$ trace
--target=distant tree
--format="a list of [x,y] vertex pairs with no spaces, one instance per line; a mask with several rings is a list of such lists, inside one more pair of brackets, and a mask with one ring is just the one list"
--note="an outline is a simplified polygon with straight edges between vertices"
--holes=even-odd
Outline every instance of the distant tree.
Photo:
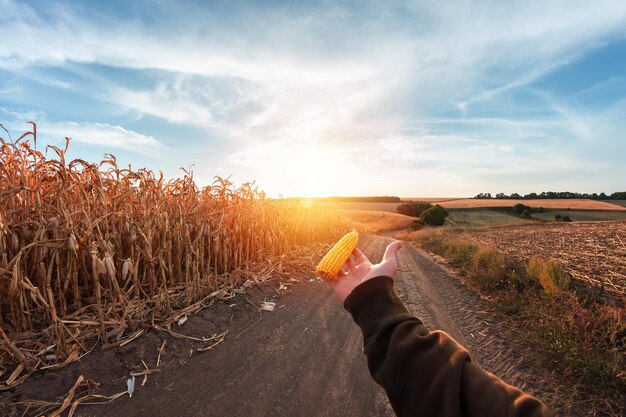
[[521,203],[518,203],[513,206],[513,208],[514,212],[518,214],[518,215],[522,213],[525,210],[529,209],[529,207]]
[[425,211],[421,214],[420,219],[423,223],[433,226],[440,226],[444,224],[445,220],[449,213],[442,207],[437,205]]
[[433,205],[427,202],[412,202],[408,203],[405,203],[398,206],[396,210],[398,213],[406,215],[415,217],[419,217],[423,212],[433,207]]
[[[598,194],[596,193],[581,193],[566,191],[555,192],[551,191],[545,192],[545,191],[538,194],[533,192],[522,196],[517,193],[513,193],[509,196],[503,193],[497,193],[495,197],[497,199],[582,199],[605,200],[615,200],[626,199],[626,191],[620,192],[615,192],[610,195],[603,193]],[[474,197],[478,199],[492,198],[489,193],[481,193]]]
[[523,210],[521,214],[521,217],[525,219],[530,219],[532,218],[530,210],[527,208]]
[[562,215],[561,221],[566,222],[571,222],[571,219],[569,215],[564,215],[563,217]]

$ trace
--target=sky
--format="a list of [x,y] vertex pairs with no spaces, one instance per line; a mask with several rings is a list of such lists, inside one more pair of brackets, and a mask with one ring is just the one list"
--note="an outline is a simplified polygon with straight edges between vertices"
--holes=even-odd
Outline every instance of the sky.
[[270,196],[393,195],[404,197],[472,196],[481,192],[525,193],[546,191],[611,192],[626,190],[626,1],[610,1],[301,1],[26,1],[0,0],[0,121],[15,140],[36,121],[39,145],[64,145],[66,135],[72,138],[68,156],[96,162],[111,152],[122,166],[146,167],[174,178],[191,169],[199,185],[209,185],[217,175],[238,183],[253,181]]

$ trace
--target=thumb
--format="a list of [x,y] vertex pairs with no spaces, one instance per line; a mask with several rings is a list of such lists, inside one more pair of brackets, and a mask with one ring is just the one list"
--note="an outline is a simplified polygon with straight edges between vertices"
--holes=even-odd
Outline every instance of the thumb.
[[388,245],[385,251],[383,258],[383,262],[389,262],[391,261],[396,263],[397,265],[397,254],[400,248],[402,248],[403,244],[403,243],[399,241],[395,241]]

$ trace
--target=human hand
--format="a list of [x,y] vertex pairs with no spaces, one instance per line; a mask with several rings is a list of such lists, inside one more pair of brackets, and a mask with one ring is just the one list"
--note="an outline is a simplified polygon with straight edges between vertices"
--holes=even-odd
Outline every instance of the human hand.
[[388,245],[385,251],[382,261],[378,264],[372,264],[366,256],[357,248],[355,248],[352,255],[355,259],[349,258],[345,265],[346,269],[340,271],[336,278],[329,282],[339,300],[342,304],[355,287],[372,278],[379,276],[385,276],[394,277],[398,269],[398,261],[397,256],[398,250],[404,245],[399,241],[395,241]]

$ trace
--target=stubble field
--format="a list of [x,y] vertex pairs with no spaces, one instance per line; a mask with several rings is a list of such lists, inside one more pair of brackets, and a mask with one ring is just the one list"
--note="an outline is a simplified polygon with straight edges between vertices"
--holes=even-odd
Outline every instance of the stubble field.
[[575,279],[594,286],[622,300],[626,294],[626,222],[578,222],[566,224],[561,223],[515,226],[490,229],[482,232],[464,232],[460,237],[467,240],[496,249],[519,260],[526,261],[534,256],[558,260]]

